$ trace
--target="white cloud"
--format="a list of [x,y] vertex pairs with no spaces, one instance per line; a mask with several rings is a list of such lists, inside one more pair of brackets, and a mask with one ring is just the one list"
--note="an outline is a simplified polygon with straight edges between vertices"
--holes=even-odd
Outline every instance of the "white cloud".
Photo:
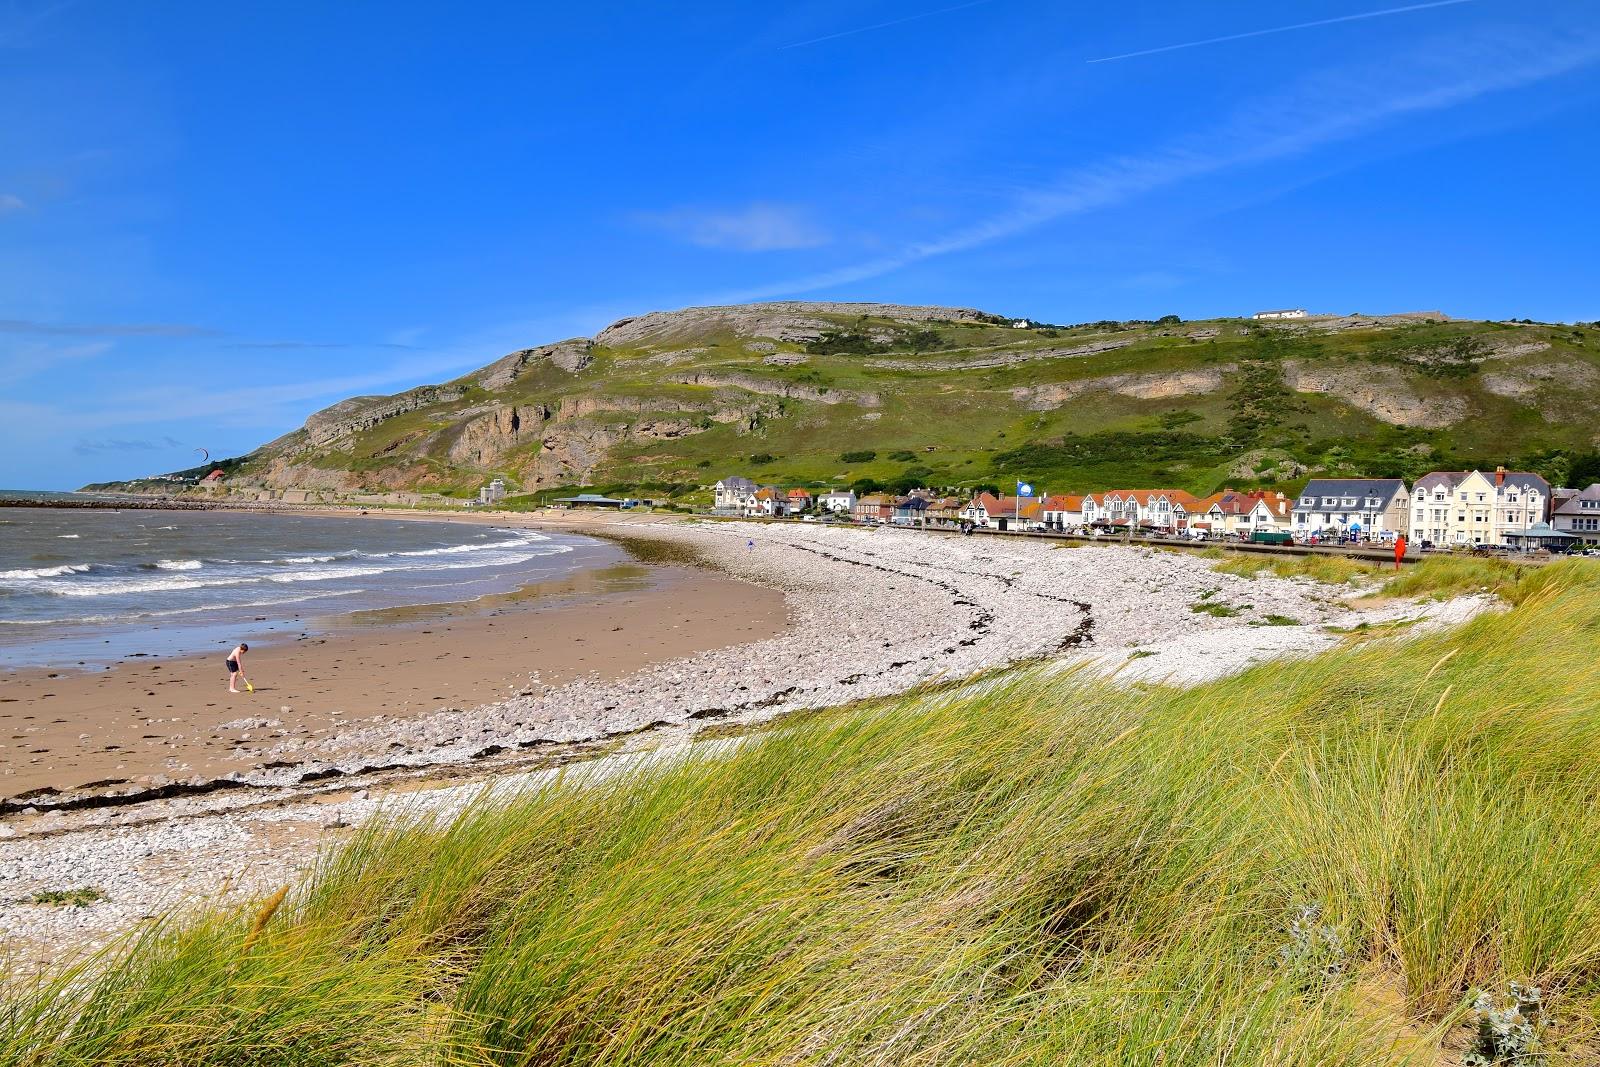
[[744,251],[768,251],[816,247],[830,242],[829,234],[808,217],[804,210],[795,206],[766,202],[756,202],[742,208],[726,211],[682,208],[666,212],[639,215],[639,221],[675,234],[692,243],[704,247],[734,249]]
[[27,205],[19,196],[9,193],[0,193],[0,216],[24,210]]

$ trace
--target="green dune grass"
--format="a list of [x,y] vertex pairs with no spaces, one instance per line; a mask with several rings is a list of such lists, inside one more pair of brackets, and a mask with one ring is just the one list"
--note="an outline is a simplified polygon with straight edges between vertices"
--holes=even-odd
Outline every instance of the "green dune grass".
[[1459,1063],[1475,1042],[1472,1002],[1480,990],[1503,999],[1512,980],[1539,985],[1549,1012],[1537,1024],[1541,1063],[1593,1063],[1600,1001],[1600,657],[1600,567],[1573,560],[1520,576],[1513,606],[1443,635],[1359,644],[1190,689],[1114,687],[1086,674],[1031,672],[956,691],[868,704],[617,774],[581,769],[529,796],[479,802],[451,820],[394,817],[363,830],[275,908],[169,918],[92,962],[13,993],[0,1007],[0,1065],[131,1064],[1344,1064]]

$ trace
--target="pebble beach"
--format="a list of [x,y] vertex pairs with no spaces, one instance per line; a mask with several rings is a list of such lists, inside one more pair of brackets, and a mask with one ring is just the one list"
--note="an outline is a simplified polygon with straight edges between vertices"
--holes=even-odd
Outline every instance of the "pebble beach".
[[[695,561],[763,597],[781,593],[788,624],[758,639],[706,648],[630,671],[585,673],[549,680],[533,676],[503,699],[422,709],[408,716],[367,718],[318,734],[273,739],[251,750],[251,762],[220,777],[84,804],[40,803],[0,818],[0,931],[13,974],[25,974],[65,952],[88,951],[176,906],[231,903],[284,885],[310,864],[321,849],[379,811],[439,809],[493,789],[525,788],[577,759],[592,769],[669,756],[712,735],[753,728],[787,714],[953,682],[1018,664],[1090,665],[1117,680],[1193,684],[1269,659],[1321,651],[1356,623],[1416,619],[1426,626],[1459,622],[1485,606],[1482,600],[1361,605],[1309,580],[1221,575],[1197,555],[1115,545],[1069,546],[1036,539],[805,524],[772,524],[568,515],[513,519],[621,540],[641,555]],[[81,905],[37,904],[38,894],[86,890]],[[1228,604],[1226,615],[1191,610],[1202,602]]]

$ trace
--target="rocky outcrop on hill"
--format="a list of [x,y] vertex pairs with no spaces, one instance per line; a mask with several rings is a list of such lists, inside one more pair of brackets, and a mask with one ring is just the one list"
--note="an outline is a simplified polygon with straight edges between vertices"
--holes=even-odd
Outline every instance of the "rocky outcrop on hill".
[[956,359],[878,359],[865,361],[865,366],[880,369],[934,371],[953,371],[996,368],[1023,364],[1036,361],[1089,356],[1126,347],[1132,344],[1132,339],[1096,343],[1067,348],[1026,349],[1002,354]]
[[908,324],[942,321],[957,322],[988,321],[990,317],[974,309],[930,306],[923,307],[876,303],[774,302],[757,304],[693,308],[670,312],[654,312],[617,321],[596,336],[596,344],[615,347],[657,345],[677,339],[696,338],[723,333],[743,338],[768,338],[783,341],[806,341],[818,339],[824,332],[837,328],[837,323],[821,317],[825,315],[880,318]]
[[351,436],[393,417],[436,404],[454,402],[462,399],[463,391],[459,386],[443,385],[421,387],[390,396],[363,396],[347,399],[315,413],[307,419],[304,428],[307,445],[321,447]]
[[1330,365],[1312,367],[1291,359],[1284,364],[1284,379],[1289,388],[1302,393],[1325,394],[1395,426],[1438,429],[1454,424],[1466,415],[1466,403],[1460,397],[1448,395],[1422,396],[1398,369],[1386,366]]
[[881,405],[881,395],[875,392],[845,390],[775,381],[738,373],[715,372],[674,375],[671,380],[680,384],[737,389],[759,394],[831,404],[845,403],[874,408]]
[[570,373],[578,373],[593,363],[592,349],[594,343],[587,339],[579,338],[510,353],[472,375],[477,384],[490,391],[499,391],[509,386],[532,365],[547,363]]
[[1088,392],[1110,392],[1138,399],[1163,399],[1208,393],[1221,388],[1225,375],[1237,369],[1236,365],[1228,364],[1180,372],[1143,374],[1122,374],[1030,387],[1019,387],[1011,390],[1012,398],[1025,403],[1034,410],[1049,410]]

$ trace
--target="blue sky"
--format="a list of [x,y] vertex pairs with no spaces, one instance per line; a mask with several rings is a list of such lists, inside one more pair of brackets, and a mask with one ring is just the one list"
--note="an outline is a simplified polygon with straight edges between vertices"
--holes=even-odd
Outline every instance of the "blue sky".
[[1385,5],[1381,0],[1126,0],[1120,4],[914,0],[749,4],[114,3],[0,0],[0,487],[55,488],[188,466],[198,446],[233,455],[289,430],[330,401],[449,378],[515,348],[594,331],[621,315],[689,305],[782,297],[961,304],[1052,321],[1246,313],[1269,305],[1370,312],[1437,308],[1458,316],[1600,319],[1595,192],[1600,166],[1600,11],[1591,0],[1469,0]]

